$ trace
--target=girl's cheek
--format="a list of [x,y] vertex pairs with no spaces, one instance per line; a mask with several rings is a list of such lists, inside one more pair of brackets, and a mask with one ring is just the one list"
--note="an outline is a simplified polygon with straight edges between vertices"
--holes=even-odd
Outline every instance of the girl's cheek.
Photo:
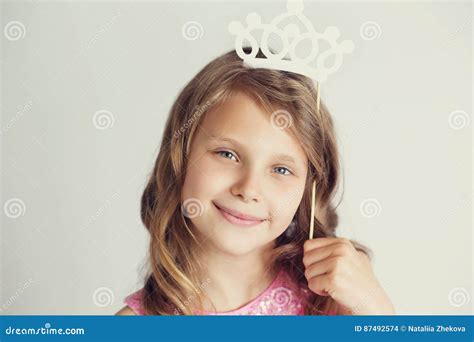
[[[208,155],[204,156],[197,164],[202,173],[205,178],[210,178],[214,181],[221,178],[234,178],[238,176],[238,164],[237,164],[230,160],[226,160],[222,157],[219,157],[208,152]],[[221,158],[225,160],[219,160],[218,158]]]
[[232,176],[230,170],[225,168],[209,159],[208,157],[203,156],[198,160],[190,160],[186,173],[185,185],[183,191],[183,198],[196,197],[201,198],[201,201],[210,196],[213,197],[218,192],[222,191],[224,186],[228,185]]
[[293,185],[287,184],[273,187],[271,193],[267,196],[272,200],[271,206],[274,210],[272,212],[276,219],[286,222],[290,223],[297,210],[302,198],[304,189],[304,185],[296,184],[291,184]]

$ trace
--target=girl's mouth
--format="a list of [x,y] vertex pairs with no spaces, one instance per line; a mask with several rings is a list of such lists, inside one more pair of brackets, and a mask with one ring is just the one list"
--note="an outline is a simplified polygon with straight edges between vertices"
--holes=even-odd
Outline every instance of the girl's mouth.
[[242,227],[250,227],[255,226],[267,220],[265,220],[245,219],[237,217],[231,214],[213,202],[213,204],[215,207],[224,218],[229,222],[235,225]]

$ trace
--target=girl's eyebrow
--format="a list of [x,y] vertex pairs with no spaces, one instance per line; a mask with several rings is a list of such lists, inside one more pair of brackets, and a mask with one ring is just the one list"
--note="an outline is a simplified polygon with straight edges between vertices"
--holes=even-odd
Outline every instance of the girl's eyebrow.
[[225,141],[236,145],[240,147],[244,147],[238,141],[231,138],[224,137],[215,135],[209,135],[209,138],[213,140],[220,141]]
[[296,165],[298,164],[296,160],[291,156],[286,154],[278,153],[280,154],[276,154],[275,157],[276,159],[286,161],[292,163]]
[[[231,138],[214,135],[209,135],[209,138],[213,140],[219,141],[223,141],[228,142],[242,148],[244,148],[244,147],[241,143],[236,140]],[[282,153],[279,153],[274,155],[275,158],[279,160],[286,161],[295,165],[296,165],[300,164],[290,155]]]

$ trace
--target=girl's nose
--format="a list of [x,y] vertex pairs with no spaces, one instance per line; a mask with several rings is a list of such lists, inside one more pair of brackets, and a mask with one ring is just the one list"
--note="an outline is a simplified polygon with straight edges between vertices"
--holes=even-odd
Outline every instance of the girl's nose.
[[231,191],[233,195],[241,197],[245,202],[250,202],[252,201],[259,202],[262,200],[261,187],[262,180],[260,175],[254,170],[249,170],[245,171],[233,186],[232,185]]

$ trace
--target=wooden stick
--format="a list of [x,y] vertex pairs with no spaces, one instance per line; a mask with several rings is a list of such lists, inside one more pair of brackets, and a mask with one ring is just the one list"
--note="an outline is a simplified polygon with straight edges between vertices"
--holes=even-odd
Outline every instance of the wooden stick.
[[314,234],[314,227],[315,209],[315,202],[316,186],[316,182],[314,179],[312,186],[312,193],[311,210],[310,229],[309,235],[309,239],[312,239]]
[[[316,187],[316,181],[314,180],[313,179],[312,190],[311,212],[309,239],[313,239],[314,233],[314,228],[315,208]],[[317,116],[319,119],[320,103],[320,83],[316,81],[317,101]]]
[[321,83],[317,82],[317,112],[319,118],[320,104],[320,84]]

